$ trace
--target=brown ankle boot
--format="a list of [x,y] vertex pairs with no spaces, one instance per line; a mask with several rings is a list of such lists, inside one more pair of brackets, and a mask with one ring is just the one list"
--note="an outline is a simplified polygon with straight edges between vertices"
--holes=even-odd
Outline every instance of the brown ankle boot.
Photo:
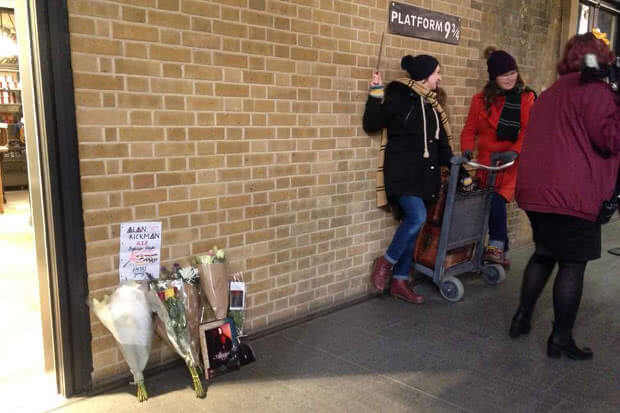
[[420,304],[424,303],[424,297],[421,295],[416,293],[410,285],[409,286],[408,280],[392,279],[390,290],[390,295],[404,300],[408,302],[416,304]]
[[373,285],[377,290],[383,291],[386,287],[386,283],[389,277],[392,266],[390,262],[386,260],[384,256],[380,256],[375,260],[371,277]]

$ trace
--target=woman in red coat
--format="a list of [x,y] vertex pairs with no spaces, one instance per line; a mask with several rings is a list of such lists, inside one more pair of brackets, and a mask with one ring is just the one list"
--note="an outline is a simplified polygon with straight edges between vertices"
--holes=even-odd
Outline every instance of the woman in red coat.
[[[489,81],[481,92],[473,96],[467,120],[461,135],[461,149],[464,155],[471,159],[474,149],[478,150],[478,161],[483,164],[491,165],[491,155],[495,152],[513,151],[519,153],[523,142],[523,135],[528,123],[529,113],[536,96],[533,91],[525,87],[519,73],[515,59],[507,52],[489,47],[485,51],[489,76]],[[517,172],[517,165],[509,168],[498,177],[496,191],[493,195],[489,220],[489,242],[485,254],[485,260],[509,266],[505,253],[508,249],[508,240],[506,203],[513,201]]]

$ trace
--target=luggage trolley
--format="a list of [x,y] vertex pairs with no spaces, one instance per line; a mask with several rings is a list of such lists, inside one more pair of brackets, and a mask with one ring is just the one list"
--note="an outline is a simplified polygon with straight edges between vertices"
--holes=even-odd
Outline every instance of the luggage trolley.
[[[441,294],[447,301],[456,302],[463,298],[464,290],[463,283],[455,276],[471,272],[481,273],[487,283],[493,285],[501,283],[505,278],[505,269],[499,264],[488,263],[483,261],[484,244],[488,228],[488,222],[491,206],[491,197],[494,190],[498,172],[510,167],[514,164],[518,155],[516,152],[494,153],[490,162],[499,166],[491,166],[483,165],[460,156],[452,156],[445,206],[443,213],[434,268],[415,262],[415,270],[433,279],[434,284],[438,286]],[[457,191],[459,183],[459,175],[462,164],[471,168],[487,171],[486,182],[479,190],[468,192]],[[473,254],[465,261],[446,268],[446,256],[451,250],[473,245]]]

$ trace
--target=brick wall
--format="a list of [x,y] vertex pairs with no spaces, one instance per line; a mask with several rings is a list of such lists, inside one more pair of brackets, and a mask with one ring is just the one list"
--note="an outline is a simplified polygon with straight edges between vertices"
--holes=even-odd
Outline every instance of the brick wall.
[[[395,228],[392,218],[374,207],[374,176],[378,144],[377,137],[368,137],[360,127],[370,74],[375,63],[381,31],[386,30],[388,0],[227,0],[209,1],[187,0],[68,0],[81,168],[89,287],[94,296],[102,296],[118,284],[119,223],[131,220],[161,220],[164,226],[162,257],[165,265],[205,252],[215,244],[228,251],[231,270],[243,271],[248,282],[248,329],[255,331],[368,293],[370,263],[387,245]],[[488,41],[514,52],[512,36],[501,31],[506,25],[492,0],[419,0],[411,4],[463,17],[461,45],[455,46],[387,34],[382,69],[387,80],[403,76],[399,66],[402,54],[430,53],[442,61],[443,85],[449,95],[449,115],[458,137],[472,96],[481,87],[485,74],[479,55]],[[517,34],[528,34],[516,53],[532,85],[546,84],[551,77],[540,58],[551,59],[557,52],[553,40],[557,14],[552,1],[531,0],[519,2],[504,1],[502,8]],[[110,335],[94,317],[92,321],[95,384],[126,371],[126,366]],[[172,355],[156,338],[150,364],[158,364]],[[545,46],[532,51],[527,42],[538,41]],[[513,228],[521,225],[520,217],[510,216]],[[519,230],[516,239],[527,238],[527,232]]]

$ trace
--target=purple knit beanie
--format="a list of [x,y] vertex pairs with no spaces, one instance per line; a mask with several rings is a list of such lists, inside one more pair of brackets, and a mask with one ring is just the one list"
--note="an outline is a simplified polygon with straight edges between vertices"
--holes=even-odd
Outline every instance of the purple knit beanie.
[[495,80],[498,76],[513,70],[517,70],[517,65],[515,59],[508,53],[502,50],[498,50],[491,52],[487,59],[487,64],[489,76],[490,80]]

